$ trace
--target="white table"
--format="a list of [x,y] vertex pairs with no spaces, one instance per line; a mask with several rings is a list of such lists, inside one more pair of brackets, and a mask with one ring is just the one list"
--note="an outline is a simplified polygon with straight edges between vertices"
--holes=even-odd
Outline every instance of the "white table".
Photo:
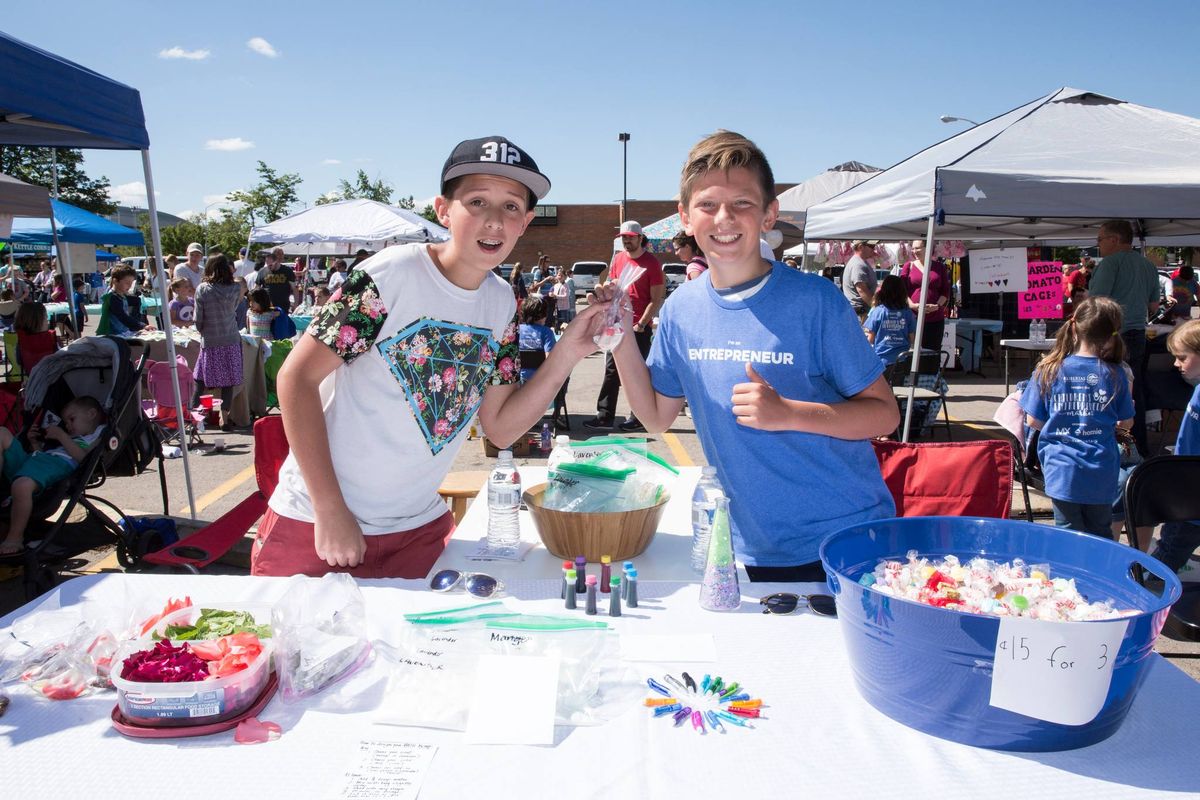
[[[0,759],[4,797],[123,797],[150,787],[173,798],[331,797],[362,739],[385,738],[438,746],[420,796],[427,799],[487,796],[531,798],[650,798],[921,797],[951,786],[956,797],[1024,797],[1035,786],[1039,796],[1058,798],[1130,798],[1194,796],[1200,784],[1200,759],[1195,758],[1194,711],[1200,704],[1200,686],[1157,655],[1124,727],[1105,742],[1072,753],[1008,754],[950,743],[906,728],[867,706],[854,687],[838,621],[803,614],[779,617],[760,615],[755,599],[782,586],[744,583],[741,613],[709,613],[698,609],[696,584],[642,583],[640,608],[612,621],[617,633],[713,634],[717,650],[717,662],[636,666],[632,671],[634,681],[671,672],[708,673],[739,681],[769,705],[757,728],[703,736],[652,716],[637,700],[610,710],[614,718],[599,727],[557,728],[554,746],[471,746],[459,732],[372,725],[372,713],[386,697],[385,660],[323,694],[289,706],[276,697],[259,716],[282,725],[282,739],[265,745],[236,746],[231,732],[190,740],[128,740],[111,729],[112,693],[54,704],[16,687],[8,714],[0,720]],[[189,594],[195,602],[272,601],[283,593],[286,580],[248,577],[106,574],[74,579],[60,588],[64,605],[85,598],[111,604]],[[371,636],[386,638],[402,613],[461,605],[462,598],[432,594],[415,581],[362,581]],[[513,610],[559,612],[558,581],[516,581],[506,602]],[[7,636],[7,627],[26,608],[0,620],[0,635]]]
[[1009,393],[1009,355],[1011,350],[1015,349],[1034,352],[1049,352],[1055,344],[1055,339],[1049,338],[1044,342],[1037,343],[1027,338],[1024,339],[1001,339],[1000,345],[1004,353],[1004,377],[1005,387],[1004,396],[1007,397]]
[[[487,528],[486,483],[469,508],[430,574],[444,568],[467,569],[473,571],[484,571],[507,582],[517,580],[561,578],[562,561],[549,553],[540,542],[530,511],[519,512],[521,540],[535,544],[522,561],[516,562],[500,560],[484,563],[467,560],[467,556],[475,552]],[[655,536],[645,552],[634,559],[641,580],[691,581],[697,577],[690,568],[691,536],[691,499],[701,471],[699,467],[683,467],[674,486],[670,487],[671,496],[665,508]],[[519,466],[523,488],[529,489],[546,481],[547,471],[545,467]]]
[[965,318],[961,317],[954,320],[957,324],[956,333],[958,342],[970,341],[970,348],[962,348],[962,366],[965,372],[982,375],[981,368],[983,344],[983,338],[981,334],[985,332],[1000,333],[1004,325],[1000,321],[975,318]]

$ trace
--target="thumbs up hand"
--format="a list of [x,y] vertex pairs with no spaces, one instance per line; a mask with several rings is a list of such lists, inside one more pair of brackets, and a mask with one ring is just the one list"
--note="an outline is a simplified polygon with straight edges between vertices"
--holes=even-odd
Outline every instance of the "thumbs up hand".
[[747,362],[745,368],[749,382],[736,384],[733,388],[732,399],[732,410],[737,422],[744,426],[761,430],[787,430],[794,429],[791,417],[791,409],[785,399]]

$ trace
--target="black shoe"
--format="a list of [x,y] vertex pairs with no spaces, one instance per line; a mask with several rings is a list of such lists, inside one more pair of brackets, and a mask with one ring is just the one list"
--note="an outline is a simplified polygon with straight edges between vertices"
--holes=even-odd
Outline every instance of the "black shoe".
[[597,417],[592,418],[582,422],[583,427],[592,430],[610,430],[614,427],[612,421],[607,421]]
[[646,432],[646,428],[636,418],[620,423],[617,427],[624,432]]

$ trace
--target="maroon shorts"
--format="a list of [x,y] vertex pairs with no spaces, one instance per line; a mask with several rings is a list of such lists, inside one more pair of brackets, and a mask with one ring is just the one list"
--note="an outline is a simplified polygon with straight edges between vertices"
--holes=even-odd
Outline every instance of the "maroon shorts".
[[453,515],[448,511],[442,516],[418,528],[401,532],[365,536],[366,548],[364,560],[354,568],[330,567],[326,561],[317,556],[314,543],[314,524],[283,517],[268,509],[258,529],[251,557],[251,575],[288,576],[300,574],[316,577],[332,572],[345,572],[360,578],[424,578],[443,551],[455,528]]

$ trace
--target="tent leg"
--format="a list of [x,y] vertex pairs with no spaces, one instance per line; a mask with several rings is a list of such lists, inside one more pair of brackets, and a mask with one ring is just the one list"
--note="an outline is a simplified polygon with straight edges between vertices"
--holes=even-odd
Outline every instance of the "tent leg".
[[[155,263],[161,269],[165,269],[162,254],[162,249],[150,159],[148,150],[141,150],[146,188]],[[175,403],[176,418],[181,424],[186,419],[177,372],[173,367],[176,363],[176,355],[169,313],[163,313],[168,359],[172,367],[170,371],[171,381]],[[180,443],[183,462],[185,482],[189,504],[189,513],[192,520],[196,519],[195,501],[190,469],[189,452],[187,437],[183,436]],[[164,280],[159,281],[160,306],[162,311],[169,309],[168,283],[164,274]]]
[[[936,213],[930,213],[927,230],[925,258],[922,267],[922,278],[917,322],[911,368],[911,373],[916,374],[919,367],[921,344],[924,329],[925,313],[929,279],[933,257],[934,228]],[[902,442],[909,442],[913,411],[915,400],[916,378],[912,377],[909,389],[902,434]],[[936,345],[940,352],[940,342]]]

